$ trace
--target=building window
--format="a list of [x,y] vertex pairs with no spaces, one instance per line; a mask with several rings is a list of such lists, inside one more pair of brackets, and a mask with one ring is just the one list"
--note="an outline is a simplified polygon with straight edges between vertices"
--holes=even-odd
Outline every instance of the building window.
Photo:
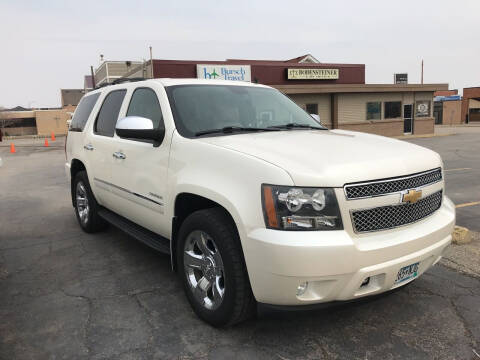
[[381,119],[381,102],[367,102],[367,120],[377,120]]
[[416,108],[415,115],[417,117],[426,117],[430,116],[430,104],[431,102],[427,100],[423,100],[425,101],[416,101],[416,103],[415,110]]
[[32,127],[36,127],[36,118],[14,118],[10,119],[0,119],[0,127],[3,128],[15,128]]
[[401,103],[400,101],[396,101],[394,102],[385,102],[384,105],[384,118],[387,119],[397,118],[401,118]]
[[309,114],[313,114],[318,115],[318,104],[306,104],[306,112]]

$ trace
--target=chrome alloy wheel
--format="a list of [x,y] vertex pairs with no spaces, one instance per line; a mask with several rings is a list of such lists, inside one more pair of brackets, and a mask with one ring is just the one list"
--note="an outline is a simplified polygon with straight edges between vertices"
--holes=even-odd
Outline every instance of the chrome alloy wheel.
[[75,191],[76,199],[76,206],[79,217],[82,224],[85,225],[87,224],[90,209],[88,200],[87,193],[85,186],[81,181],[79,181],[76,186],[76,193]]
[[201,305],[210,310],[214,310],[219,307],[223,300],[225,291],[225,281],[224,268],[222,258],[217,246],[211,237],[203,231],[197,230],[190,233],[187,237],[184,247],[184,268],[188,283],[195,298]]

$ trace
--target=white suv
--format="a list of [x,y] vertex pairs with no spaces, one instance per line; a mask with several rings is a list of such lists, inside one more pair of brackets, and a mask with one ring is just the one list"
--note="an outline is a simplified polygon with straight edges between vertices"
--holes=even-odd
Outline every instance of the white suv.
[[157,79],[112,85],[90,92],[82,99],[73,117],[66,145],[66,173],[71,179],[72,200],[80,226],[87,232],[99,231],[108,222],[157,250],[170,254],[172,266],[179,274],[189,301],[199,317],[216,326],[229,325],[243,320],[254,313],[256,302],[278,306],[293,306],[352,299],[388,291],[410,282],[437,262],[450,242],[455,220],[455,207],[444,193],[442,160],[436,152],[401,141],[363,133],[327,129],[280,92],[267,86],[239,82],[187,79]]

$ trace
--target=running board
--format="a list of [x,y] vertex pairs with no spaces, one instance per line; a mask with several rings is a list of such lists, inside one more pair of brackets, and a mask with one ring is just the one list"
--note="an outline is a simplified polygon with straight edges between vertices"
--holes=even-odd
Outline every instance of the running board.
[[170,254],[170,240],[167,239],[149,230],[144,228],[121,216],[103,207],[98,210],[99,216],[114,226],[118,228],[127,234],[148,246],[158,251],[168,254]]

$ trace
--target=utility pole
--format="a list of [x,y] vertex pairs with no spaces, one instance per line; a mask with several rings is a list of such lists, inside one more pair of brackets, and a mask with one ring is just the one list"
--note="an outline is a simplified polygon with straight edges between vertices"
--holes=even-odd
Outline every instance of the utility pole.
[[422,58],[421,67],[421,84],[425,83],[424,82],[424,62]]
[[152,46],[149,46],[150,56],[150,60],[151,74],[150,74],[152,79],[154,78],[153,69],[153,61],[152,50]]

